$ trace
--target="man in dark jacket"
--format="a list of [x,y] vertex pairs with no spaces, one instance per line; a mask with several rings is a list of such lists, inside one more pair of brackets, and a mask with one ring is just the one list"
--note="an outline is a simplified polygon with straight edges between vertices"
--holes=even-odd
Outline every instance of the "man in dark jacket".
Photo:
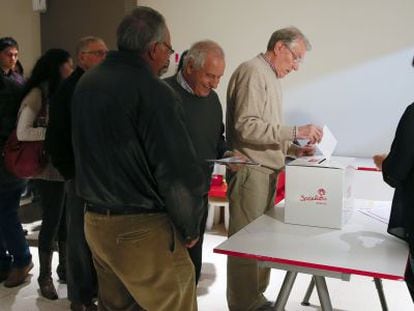
[[71,310],[95,310],[96,306],[91,302],[97,294],[97,287],[96,272],[93,266],[91,253],[85,239],[84,230],[84,201],[76,195],[74,186],[75,166],[71,137],[71,101],[77,82],[85,72],[103,61],[107,53],[107,47],[103,40],[97,37],[89,36],[80,39],[77,48],[77,68],[61,85],[51,102],[48,128],[45,141],[46,149],[54,165],[65,179],[66,205],[66,225],[69,238],[66,245],[67,255],[66,264],[67,268],[66,275],[68,291],[68,298],[71,302]]
[[216,43],[210,40],[206,40],[195,43],[188,51],[183,62],[183,68],[176,75],[165,80],[177,93],[181,98],[185,115],[185,121],[199,160],[204,169],[206,177],[206,185],[204,197],[204,203],[206,211],[203,220],[200,233],[200,239],[194,247],[188,250],[195,267],[197,284],[200,276],[202,264],[202,249],[203,237],[206,225],[208,201],[208,193],[212,171],[212,165],[205,160],[210,159],[215,159],[223,157],[227,149],[224,137],[224,129],[222,108],[217,93],[213,90],[216,89],[221,78],[224,73],[225,65],[224,53],[221,47]]
[[204,184],[203,172],[196,159],[194,149],[184,123],[181,108],[172,90],[158,78],[168,68],[169,58],[173,53],[169,31],[161,14],[147,7],[139,7],[123,19],[117,30],[118,52],[110,52],[104,62],[84,74],[77,85],[72,102],[72,138],[75,160],[75,177],[77,193],[86,200],[85,227],[85,236],[92,252],[98,277],[99,291],[99,304],[103,310],[133,310],[139,304],[144,310],[197,310],[194,269],[185,247],[192,247],[199,238],[200,225],[204,210],[202,199]]
[[0,282],[4,282],[5,287],[14,287],[22,284],[25,280],[29,272],[33,268],[32,257],[18,216],[18,212],[21,194],[25,186],[25,182],[11,175],[5,168],[2,153],[4,146],[9,135],[15,127],[17,114],[21,96],[21,87],[13,81],[1,75],[0,76]]

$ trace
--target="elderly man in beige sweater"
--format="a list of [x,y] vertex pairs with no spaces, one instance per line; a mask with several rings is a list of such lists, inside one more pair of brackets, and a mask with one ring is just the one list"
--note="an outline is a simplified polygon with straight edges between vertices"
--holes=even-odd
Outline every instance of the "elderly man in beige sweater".
[[[292,71],[297,71],[306,53],[311,47],[306,37],[296,28],[292,27],[275,31],[271,36],[267,47],[267,51],[240,65],[233,74],[228,85],[227,100],[227,138],[230,148],[241,153],[256,162],[261,163],[261,167],[255,167],[245,166],[235,172],[229,172],[229,190],[230,214],[229,237],[273,207],[275,188],[279,171],[285,166],[285,155],[297,156],[310,155],[314,152],[313,144],[321,140],[323,134],[321,127],[311,124],[300,126],[288,126],[283,123],[282,114],[282,93],[280,80]],[[256,261],[252,260],[229,257],[227,275],[227,302],[230,310],[271,310],[271,304],[263,294],[269,282],[270,272],[269,268],[259,268]],[[292,143],[297,139],[307,139],[310,144],[301,147]]]

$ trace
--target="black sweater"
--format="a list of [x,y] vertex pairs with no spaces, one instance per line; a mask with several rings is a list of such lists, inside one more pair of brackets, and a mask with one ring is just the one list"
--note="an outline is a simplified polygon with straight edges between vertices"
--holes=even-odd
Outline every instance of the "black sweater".
[[185,116],[185,122],[191,138],[199,160],[202,164],[206,171],[206,176],[210,178],[212,167],[205,161],[208,159],[214,159],[221,158],[228,149],[224,137],[224,131],[222,107],[217,94],[213,90],[207,97],[200,97],[192,94],[185,90],[177,81],[176,76],[164,79],[176,92],[181,98]]

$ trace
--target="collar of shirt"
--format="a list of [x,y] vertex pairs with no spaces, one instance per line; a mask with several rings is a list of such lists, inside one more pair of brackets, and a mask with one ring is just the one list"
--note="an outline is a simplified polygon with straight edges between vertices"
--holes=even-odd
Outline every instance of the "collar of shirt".
[[272,70],[276,75],[277,77],[277,72],[273,64],[268,60],[264,54],[265,53],[261,53],[260,55],[266,62],[271,68]]
[[181,71],[179,71],[176,76],[177,81],[179,85],[189,93],[194,95],[194,91],[192,89],[186,81],[184,77],[183,76]]

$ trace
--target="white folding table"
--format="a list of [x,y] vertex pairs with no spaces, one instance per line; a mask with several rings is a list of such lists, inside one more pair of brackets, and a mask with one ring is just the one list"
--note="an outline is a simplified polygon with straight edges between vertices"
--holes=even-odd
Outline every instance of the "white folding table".
[[232,236],[214,249],[215,253],[257,260],[261,266],[285,270],[287,273],[275,304],[275,310],[282,311],[286,304],[295,279],[298,272],[313,275],[313,280],[316,286],[323,311],[332,311],[332,306],[324,277],[331,277],[349,281],[352,274],[366,276],[374,278],[380,297],[383,309],[386,310],[385,300],[382,290],[381,279],[398,280],[403,280],[409,251],[406,243],[386,233],[387,225],[359,211],[359,206],[354,209],[352,217],[341,230],[288,224],[283,222],[283,207],[276,207],[267,214],[260,217]]

